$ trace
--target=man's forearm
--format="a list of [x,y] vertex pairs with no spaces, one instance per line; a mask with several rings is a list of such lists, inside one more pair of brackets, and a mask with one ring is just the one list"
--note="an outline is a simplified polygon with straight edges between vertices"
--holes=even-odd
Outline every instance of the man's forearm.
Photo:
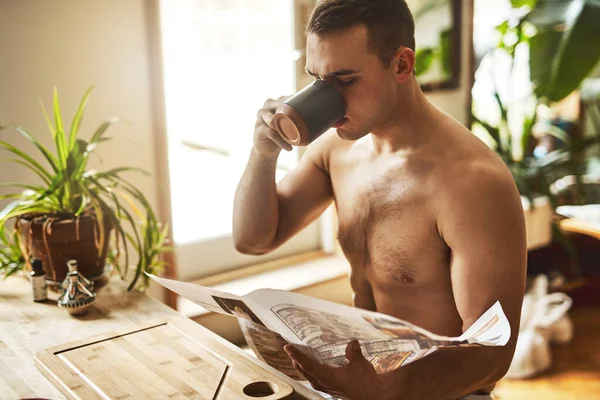
[[475,347],[473,348],[443,348],[423,359],[385,374],[381,375],[381,385],[377,400],[386,400],[457,399],[478,390],[492,385],[503,376],[510,362],[509,349],[496,347]]
[[234,202],[233,223],[233,235],[236,246],[239,250],[246,252],[259,253],[266,251],[268,246],[273,242],[276,236],[279,216],[278,201],[275,177],[275,173],[277,161],[277,156],[266,156],[260,153],[253,147],[250,158],[237,189]]

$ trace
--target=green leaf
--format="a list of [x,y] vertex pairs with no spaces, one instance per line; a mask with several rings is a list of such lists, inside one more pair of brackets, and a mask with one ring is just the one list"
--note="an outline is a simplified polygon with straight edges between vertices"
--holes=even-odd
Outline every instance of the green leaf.
[[100,125],[95,132],[90,140],[89,144],[95,144],[100,142],[102,138],[102,136],[106,131],[112,124],[120,121],[120,119],[118,118],[111,118]]
[[[112,212],[113,222],[118,234],[121,236],[124,248],[125,258],[125,267],[123,275],[126,276],[129,265],[129,251],[125,232],[120,220],[125,215],[130,223],[137,237],[137,227],[133,219],[121,205],[116,195],[110,189],[106,187],[98,180],[91,176],[87,176],[86,179],[88,179],[94,184],[107,196],[112,200],[115,205],[117,210],[116,215]],[[98,194],[91,190],[86,189],[87,193],[100,201],[103,201]],[[110,209],[107,205],[106,207]]]
[[536,114],[535,110],[531,116],[526,116],[524,123],[523,130],[521,137],[521,141],[520,145],[524,156],[527,154],[530,143],[533,136],[532,131],[533,133],[533,127],[535,123],[537,114]]
[[94,86],[91,86],[86,92],[76,112],[72,122],[69,137],[69,150],[72,150],[75,146],[77,135],[83,115],[87,102],[92,90],[93,90]]
[[75,144],[70,151],[67,159],[66,168],[66,175],[77,181],[81,177],[84,172],[87,165],[87,158],[88,154],[86,150],[89,143],[81,139],[77,139]]
[[575,2],[572,0],[538,0],[535,7],[527,17],[528,21],[536,26],[537,29],[546,30],[552,30],[558,27],[565,22],[565,17]]
[[22,194],[20,193],[10,193],[12,194],[8,194],[0,195],[0,200],[8,199],[13,198],[21,198],[22,196]]
[[46,122],[51,133],[53,138],[54,138],[56,131],[54,126],[53,126],[46,109],[41,99],[42,98],[39,98],[39,102],[41,106]]
[[60,132],[64,132],[62,121],[59,104],[58,97],[58,92],[56,86],[54,89],[54,94],[53,103],[54,107],[55,129],[57,134]]
[[85,211],[86,207],[89,203],[89,201],[84,193],[82,193],[80,197],[80,202],[79,206],[74,214],[75,216],[79,216]]
[[143,207],[150,215],[152,220],[156,220],[156,217],[153,211],[151,206],[145,196],[136,187],[126,180],[122,178],[119,179],[125,184],[125,190],[135,197],[140,203]]
[[18,263],[11,263],[7,265],[6,271],[4,274],[4,278],[7,278],[12,275],[23,269],[25,265],[25,261]]
[[500,133],[498,128],[494,127],[487,123],[481,120],[477,117],[474,115],[472,115],[473,122],[474,122],[480,125],[484,128],[485,128],[489,135],[494,141],[498,149],[501,150],[500,147]]
[[[120,221],[117,221],[116,228],[122,239],[124,249],[125,259],[125,265],[124,274],[126,275],[128,270],[129,264],[129,251],[127,243],[127,240],[124,229]],[[118,199],[116,195],[111,192],[109,194],[115,205],[117,209],[117,217],[121,219],[121,215],[125,212]]]
[[581,83],[600,61],[600,46],[599,42],[600,32],[600,1],[594,0],[575,2],[560,2],[545,0],[540,0],[540,6],[536,9],[531,21],[539,28],[539,33],[531,38],[530,64],[531,76],[536,86],[536,95],[554,102],[561,100],[579,87]]
[[26,200],[27,199],[20,199],[14,201],[10,203],[0,211],[0,226],[4,226],[5,221],[6,221],[11,218],[8,216],[11,215],[14,211],[16,209],[23,204]]
[[538,97],[547,97],[551,90],[550,85],[551,80],[553,59],[558,51],[562,34],[561,32],[553,31],[547,31],[533,36],[530,41],[530,59],[529,63],[531,79],[535,87],[535,92]]
[[120,167],[116,168],[103,172],[96,172],[92,175],[99,179],[108,178],[115,178],[120,179],[119,174],[123,172],[139,172],[147,176],[151,176],[148,172],[142,169],[134,167]]
[[51,174],[39,163],[35,159],[19,149],[13,146],[6,142],[0,141],[0,147],[2,147],[6,150],[20,157],[23,161],[31,166],[31,168],[38,172],[40,174],[44,176],[48,179],[52,178]]
[[61,130],[57,130],[55,137],[54,137],[57,150],[57,163],[60,170],[66,170],[66,167],[69,153],[66,142],[65,133]]
[[453,55],[452,48],[452,41],[453,29],[451,28],[446,30],[445,30],[440,33],[440,48],[439,50],[442,69],[447,77],[451,77],[453,70],[453,66],[452,59]]
[[0,161],[5,162],[11,162],[19,164],[29,169],[33,172],[40,177],[45,184],[50,184],[51,180],[30,164],[22,160],[18,159],[15,159],[10,158],[6,159],[0,159]]
[[126,236],[139,254],[142,248],[142,243],[139,234],[137,225],[134,220],[129,211],[121,207],[121,211],[125,218],[129,223],[133,229],[132,230],[134,234],[133,238],[130,234],[126,233]]
[[508,124],[508,114],[506,109],[500,97],[498,92],[494,89],[494,99],[495,99],[500,111],[501,117],[501,121],[506,124]]
[[503,36],[508,32],[509,26],[509,22],[510,21],[506,20],[504,21],[496,27],[496,30]]
[[525,6],[527,6],[532,9],[534,8],[537,2],[537,0],[511,0],[511,6],[514,8],[519,8]]
[[415,57],[416,57],[415,66],[416,76],[420,76],[428,71],[433,63],[435,56],[435,50],[432,48],[423,48],[417,50]]
[[15,129],[23,136],[36,146],[44,156],[52,168],[56,173],[57,167],[56,163],[57,161],[53,154],[40,142],[36,139],[24,128],[20,126],[14,126]]
[[39,186],[32,185],[19,182],[0,182],[0,187],[20,187],[25,189],[29,189],[36,192],[40,192],[43,191],[43,188]]

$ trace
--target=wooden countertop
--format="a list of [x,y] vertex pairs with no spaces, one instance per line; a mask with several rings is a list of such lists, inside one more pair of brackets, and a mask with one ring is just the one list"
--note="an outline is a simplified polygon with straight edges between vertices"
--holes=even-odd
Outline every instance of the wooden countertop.
[[593,225],[583,220],[572,218],[566,218],[561,220],[560,221],[560,228],[564,231],[582,234],[590,236],[600,240],[600,229]]
[[[175,311],[157,300],[138,292],[127,292],[124,284],[115,276],[107,286],[100,290],[94,303],[84,315],[75,317],[68,314],[65,310],[58,308],[55,301],[36,303],[32,300],[32,291],[28,280],[23,276],[15,276],[0,282],[0,394],[2,399],[43,397],[53,399],[62,399],[66,398],[37,369],[34,362],[34,355],[39,351],[61,344],[109,332],[117,332],[144,327],[150,324],[174,317],[185,318]],[[279,373],[232,344],[211,333],[230,348],[269,371],[293,386],[296,391],[307,398],[322,399],[315,392]],[[58,294],[49,292],[50,297],[56,301]]]

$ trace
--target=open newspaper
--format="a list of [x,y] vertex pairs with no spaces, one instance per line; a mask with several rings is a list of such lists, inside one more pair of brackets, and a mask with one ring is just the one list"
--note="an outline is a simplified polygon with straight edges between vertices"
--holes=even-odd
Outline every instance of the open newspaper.
[[300,351],[324,364],[340,365],[344,363],[346,346],[353,339],[358,340],[363,354],[380,374],[408,364],[426,356],[443,347],[470,346],[503,346],[508,342],[510,335],[510,325],[498,301],[459,337],[447,337],[434,334],[412,324],[388,315],[330,302],[291,292],[269,289],[262,289],[240,296],[189,283],[161,278],[148,274],[151,278],[160,284],[208,310],[238,317],[243,331],[249,345],[258,358],[294,379],[305,379],[293,366],[283,347],[287,342],[296,346]]

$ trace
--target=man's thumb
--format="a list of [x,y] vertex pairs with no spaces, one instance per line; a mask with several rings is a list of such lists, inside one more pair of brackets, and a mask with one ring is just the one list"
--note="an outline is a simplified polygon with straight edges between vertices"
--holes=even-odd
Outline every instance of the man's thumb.
[[349,361],[353,361],[361,359],[363,357],[360,345],[358,341],[356,340],[352,340],[348,345],[346,349],[346,357]]

